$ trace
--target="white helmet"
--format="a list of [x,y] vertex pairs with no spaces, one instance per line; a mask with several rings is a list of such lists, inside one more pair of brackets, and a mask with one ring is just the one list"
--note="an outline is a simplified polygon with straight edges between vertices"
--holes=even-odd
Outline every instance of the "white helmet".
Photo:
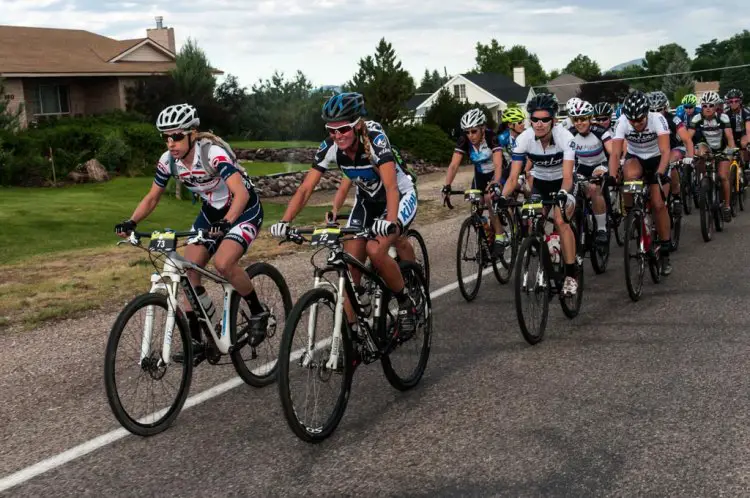
[[577,104],[583,101],[579,98],[575,97],[573,97],[566,102],[566,111],[569,113],[574,108],[576,104]]
[[484,113],[481,109],[476,108],[470,110],[463,115],[461,119],[460,125],[463,130],[467,130],[484,124],[486,123],[486,117]]
[[168,107],[161,111],[156,120],[156,126],[160,132],[176,129],[188,130],[196,127],[200,125],[200,119],[198,118],[197,111],[194,107],[188,104],[176,104]]
[[700,103],[703,104],[717,104],[721,102],[721,98],[720,98],[719,94],[713,91],[707,91],[701,96]]
[[594,106],[590,103],[586,101],[580,101],[575,103],[573,107],[568,109],[568,116],[573,117],[589,116],[593,116],[594,112]]

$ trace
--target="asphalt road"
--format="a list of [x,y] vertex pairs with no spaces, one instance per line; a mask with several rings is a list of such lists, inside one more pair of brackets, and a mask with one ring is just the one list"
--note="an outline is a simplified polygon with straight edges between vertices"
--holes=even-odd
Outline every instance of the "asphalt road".
[[[259,390],[243,385],[182,412],[172,428],[150,439],[128,436],[8,489],[2,496],[437,496],[737,496],[750,494],[750,441],[747,354],[750,350],[748,324],[750,215],[743,213],[708,245],[701,241],[696,213],[687,217],[680,251],[673,256],[674,273],[656,286],[647,279],[641,302],[631,303],[625,287],[620,248],[616,248],[607,274],[595,276],[588,261],[583,312],[572,321],[564,317],[556,300],[552,304],[546,340],[537,346],[527,346],[518,331],[511,289],[485,275],[478,299],[467,304],[456,290],[434,299],[434,336],[430,360],[421,385],[403,394],[390,387],[377,363],[357,370],[347,411],[334,436],[318,446],[296,440],[284,421],[275,384]],[[0,348],[11,366],[1,370],[0,479],[118,427],[107,406],[101,376],[102,354],[111,315],[90,322],[80,334],[91,342],[87,350],[71,357],[64,346],[75,339],[54,337],[54,326],[47,331],[51,346],[43,359],[23,359],[22,338],[0,338]],[[460,218],[425,228],[433,270],[433,290],[455,281],[455,242]],[[232,368],[200,365],[192,394],[233,376]],[[310,274],[300,265],[292,278],[304,285]]]

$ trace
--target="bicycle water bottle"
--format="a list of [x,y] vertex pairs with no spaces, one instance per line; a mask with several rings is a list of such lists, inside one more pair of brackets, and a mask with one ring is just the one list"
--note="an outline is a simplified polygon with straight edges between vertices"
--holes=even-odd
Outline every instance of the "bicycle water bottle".
[[560,243],[559,234],[554,233],[545,237],[548,245],[550,256],[551,261],[553,264],[557,264],[561,261],[560,254]]
[[199,300],[205,311],[210,322],[214,325],[214,317],[216,313],[216,310],[212,301],[206,290],[203,286],[196,286],[195,289]]

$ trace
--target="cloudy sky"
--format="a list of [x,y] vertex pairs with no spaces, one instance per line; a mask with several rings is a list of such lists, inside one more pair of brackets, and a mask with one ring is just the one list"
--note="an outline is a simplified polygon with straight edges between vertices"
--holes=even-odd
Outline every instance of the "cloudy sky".
[[174,27],[178,48],[188,36],[196,40],[214,66],[237,76],[247,87],[279,70],[290,76],[299,68],[317,85],[343,83],[355,73],[358,59],[372,53],[381,36],[392,43],[404,65],[418,81],[426,68],[446,70],[451,75],[473,68],[476,41],[488,42],[494,37],[503,45],[523,44],[538,55],[545,70],[564,67],[578,52],[589,55],[605,70],[614,65],[644,56],[645,51],[675,41],[687,48],[692,57],[696,46],[713,38],[722,39],[750,26],[750,13],[744,0],[718,0],[711,2],[687,0],[630,0],[626,1],[594,0],[527,1],[517,0],[217,0],[139,0],[117,1],[85,0],[0,0],[0,24],[82,29],[119,39],[144,37],[146,28],[154,26],[154,16],[163,15],[165,26]]

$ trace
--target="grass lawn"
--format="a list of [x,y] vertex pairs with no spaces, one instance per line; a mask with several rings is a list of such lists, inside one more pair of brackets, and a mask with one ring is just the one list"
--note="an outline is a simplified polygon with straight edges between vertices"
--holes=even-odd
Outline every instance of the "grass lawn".
[[241,161],[241,163],[251,176],[259,176],[280,173],[303,171],[310,169],[311,165],[309,164],[281,162],[273,162]]
[[320,145],[320,141],[316,142],[312,141],[233,141],[229,143],[233,148],[250,149],[265,148],[270,149],[293,148],[313,148],[317,149]]

